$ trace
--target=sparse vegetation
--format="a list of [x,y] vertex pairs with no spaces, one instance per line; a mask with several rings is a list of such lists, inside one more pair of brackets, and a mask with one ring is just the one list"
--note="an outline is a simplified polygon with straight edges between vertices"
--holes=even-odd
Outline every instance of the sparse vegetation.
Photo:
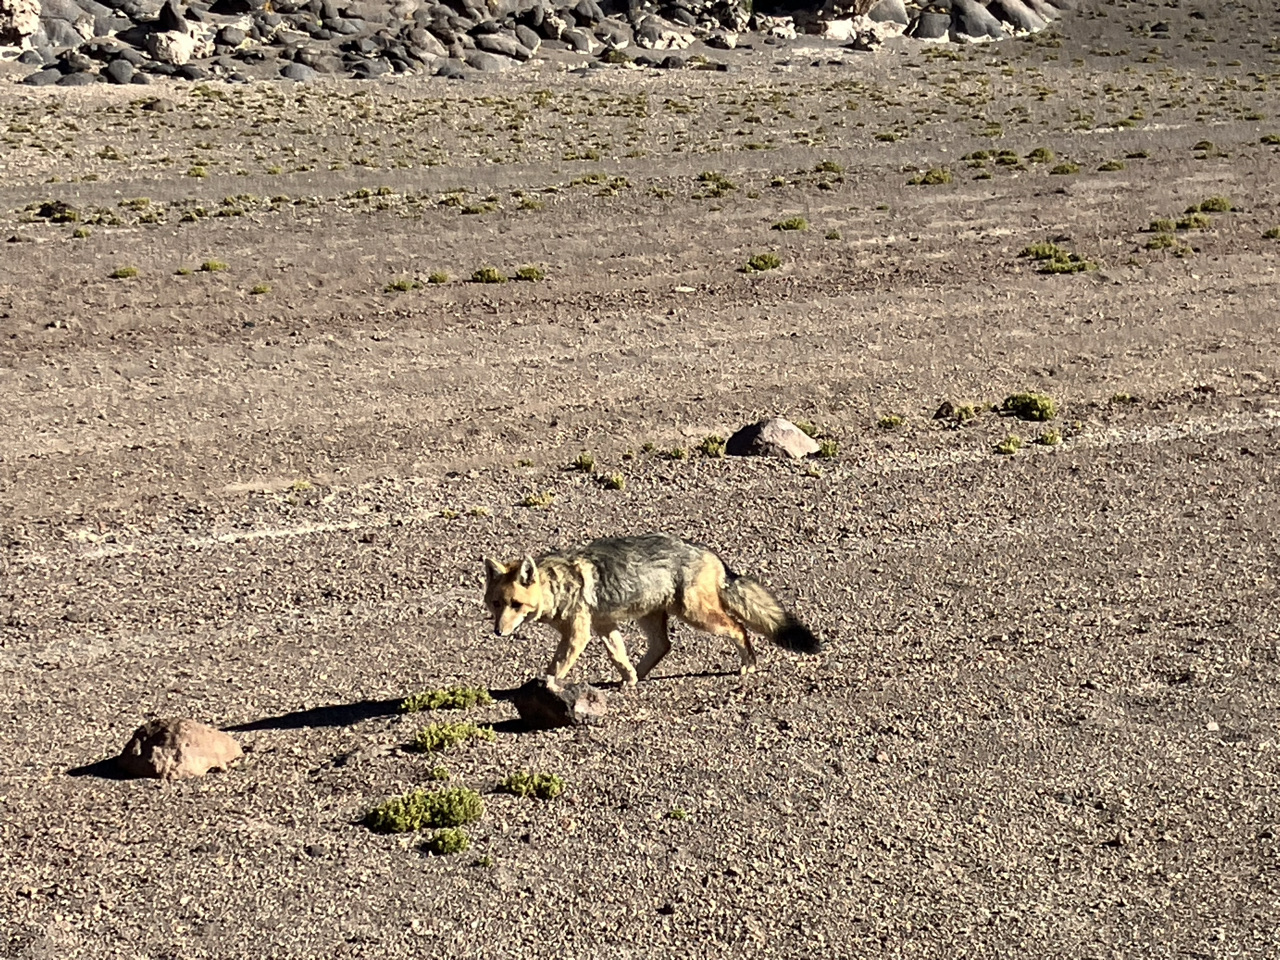
[[908,185],[937,185],[950,184],[953,180],[953,176],[950,170],[946,168],[933,168],[907,180]]
[[1097,264],[1087,260],[1051,242],[1042,242],[1025,247],[1019,254],[1020,257],[1028,258],[1040,263],[1039,272],[1051,274],[1073,273],[1097,269]]
[[365,823],[372,830],[385,833],[399,833],[431,828],[461,827],[479,820],[484,814],[484,800],[473,790],[465,788],[451,788],[437,791],[417,789],[388,800],[366,814]]
[[1187,209],[1186,213],[1190,214],[1195,212],[1206,213],[1225,213],[1233,211],[1235,208],[1229,198],[1221,195],[1215,195],[1205,199],[1197,205],[1193,205]]
[[408,292],[422,287],[422,283],[410,278],[399,278],[392,281],[387,284],[385,290],[389,293]]
[[536,798],[546,800],[554,799],[563,793],[565,785],[563,779],[554,774],[521,770],[505,778],[499,785],[500,791],[524,798]]
[[688,815],[687,811],[680,807],[673,807],[666,815],[667,819],[678,821],[682,821],[687,819]]
[[596,462],[594,456],[589,453],[584,451],[578,455],[570,465],[571,469],[584,473],[590,473],[594,472]]
[[529,508],[545,508],[550,506],[554,501],[554,494],[550,491],[545,491],[539,492],[535,491],[528,494],[521,500],[520,505]]
[[1205,214],[1197,211],[1189,214],[1178,220],[1176,226],[1178,230],[1203,230],[1211,228],[1213,224],[1212,218]]
[[623,474],[618,472],[600,477],[600,482],[601,486],[606,489],[620,491],[625,489],[625,478]]
[[447,750],[473,739],[492,741],[496,737],[493,728],[486,726],[482,727],[468,721],[452,723],[432,723],[419,730],[410,745],[415,751],[432,753]]
[[819,440],[819,449],[815,455],[820,458],[825,459],[834,459],[838,454],[838,444],[836,440],[828,438]]
[[1012,455],[1017,453],[1023,445],[1023,439],[1016,435],[1010,435],[996,445],[995,452],[1002,455]]
[[437,830],[433,835],[422,842],[421,846],[424,851],[432,855],[439,856],[453,855],[467,850],[471,843],[468,833],[460,827],[450,827]]
[[1026,158],[1029,162],[1036,163],[1052,163],[1056,158],[1054,151],[1046,147],[1041,146],[1034,149],[1027,154]]
[[1049,429],[1041,433],[1036,439],[1037,444],[1045,446],[1057,446],[1061,441],[1061,435],[1057,430]]
[[891,414],[881,417],[877,422],[877,426],[883,430],[893,430],[902,426],[905,422],[902,416]]
[[539,267],[530,265],[526,265],[517,269],[515,275],[515,279],[519,281],[532,282],[537,282],[545,280],[546,276],[545,272]]
[[1280,239],[1280,226],[1276,226],[1268,229],[1262,233],[1263,238],[1268,239]]
[[119,266],[108,275],[113,279],[129,279],[139,277],[139,269],[133,266]]
[[801,420],[793,421],[793,425],[802,432],[811,438],[816,439],[820,431],[816,424],[808,421]]
[[447,688],[424,691],[413,695],[401,702],[400,707],[401,712],[410,713],[431,710],[452,709],[450,710],[469,709],[479,705],[487,705],[494,702],[487,689],[480,687],[468,687],[456,686]]
[[1079,164],[1071,161],[1066,161],[1056,165],[1050,170],[1050,175],[1072,175],[1080,172],[1080,168]]
[[264,282],[260,282],[252,286],[249,291],[251,295],[264,295],[271,292],[272,289],[270,285]]
[[1057,413],[1056,403],[1051,396],[1038,393],[1020,393],[1007,396],[1001,404],[1001,411],[1023,421],[1041,422],[1053,419]]
[[744,272],[750,273],[767,271],[781,267],[781,259],[775,254],[771,252],[767,252],[754,255],[748,261],[744,268]]
[[222,272],[229,270],[229,265],[221,260],[211,259],[203,262],[199,268],[201,272]]
[[772,229],[780,231],[806,231],[810,228],[807,219],[802,216],[793,216],[777,222],[773,225]]
[[428,275],[427,282],[433,285],[442,285],[448,283],[450,278],[448,273],[443,271],[433,271]]
[[711,434],[703,438],[698,447],[699,451],[705,456],[713,458],[724,458],[726,451],[726,440],[717,434]]
[[508,280],[507,276],[493,266],[484,266],[474,271],[471,277],[471,282],[477,283],[494,284],[506,283]]

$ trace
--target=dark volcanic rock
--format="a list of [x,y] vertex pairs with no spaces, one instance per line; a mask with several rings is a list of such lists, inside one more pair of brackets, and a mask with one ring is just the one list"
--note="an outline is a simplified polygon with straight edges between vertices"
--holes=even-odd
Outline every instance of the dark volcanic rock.
[[21,81],[24,85],[36,87],[54,85],[58,83],[64,76],[61,70],[51,67],[28,75]]
[[561,684],[550,677],[541,677],[529,681],[513,692],[511,702],[526,725],[536,729],[591,725],[601,722],[607,712],[607,703],[603,692],[587,684]]
[[119,58],[112,61],[103,69],[102,74],[112,84],[126,84],[131,82],[135,71],[134,67],[127,59]]
[[952,0],[950,34],[952,40],[968,39],[1000,39],[1006,35],[1002,23],[976,0]]

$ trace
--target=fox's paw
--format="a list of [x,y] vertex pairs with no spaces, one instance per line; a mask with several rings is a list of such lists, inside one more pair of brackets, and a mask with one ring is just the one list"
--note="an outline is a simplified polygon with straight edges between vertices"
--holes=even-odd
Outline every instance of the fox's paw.
[[755,664],[745,664],[740,667],[739,673],[742,677],[750,674],[756,673],[758,668]]

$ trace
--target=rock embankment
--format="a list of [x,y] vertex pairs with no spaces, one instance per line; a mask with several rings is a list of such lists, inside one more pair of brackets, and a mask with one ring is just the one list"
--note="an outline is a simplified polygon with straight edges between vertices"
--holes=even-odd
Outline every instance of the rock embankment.
[[162,0],[0,0],[0,42],[20,49],[19,60],[38,68],[22,81],[30,85],[152,82],[152,78],[249,80],[276,77],[304,81],[325,74],[369,79],[410,72],[460,78],[470,71],[502,72],[555,51],[569,60],[673,68],[691,63],[680,52],[696,44],[713,49],[734,49],[755,31],[768,43],[795,38],[798,29],[867,50],[896,33],[927,42],[993,40],[1038,31],[1075,0],[950,0],[920,9],[901,0],[878,0],[862,15],[830,4],[788,17],[749,12],[751,4],[727,0],[241,0]]

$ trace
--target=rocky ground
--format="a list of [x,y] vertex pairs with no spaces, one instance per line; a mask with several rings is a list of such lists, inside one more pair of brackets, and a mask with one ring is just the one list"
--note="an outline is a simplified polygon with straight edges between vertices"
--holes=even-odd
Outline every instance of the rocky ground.
[[[1278,556],[1280,169],[1280,18],[1269,5],[1184,3],[1087,6],[1034,38],[973,47],[892,41],[871,54],[804,39],[716,53],[737,70],[661,72],[615,66],[576,76],[548,62],[458,84],[441,79],[31,89],[12,63],[0,88],[0,398],[6,428],[0,440],[0,954],[17,957],[844,956],[1276,957],[1280,888]],[[461,682],[504,692],[541,670],[553,647],[545,628],[495,641],[482,617],[480,560],[654,527],[702,540],[776,589],[829,643],[812,659],[761,647],[761,673],[741,680],[729,645],[683,629],[656,676],[629,694],[609,687],[610,717],[591,731],[521,732],[506,700],[468,713],[498,735],[433,759],[401,749],[426,719],[396,712],[404,695]],[[247,752],[228,772],[173,784],[114,779],[105,760],[155,715],[192,717],[230,730]],[[442,858],[360,824],[372,805],[428,780],[436,765],[487,802],[467,852]],[[703,457],[701,440],[773,413],[812,423],[836,455],[806,462]],[[568,789],[550,802],[490,792],[520,767],[559,774]],[[1052,395],[1056,419],[1025,423],[989,409],[1021,389]],[[612,667],[593,646],[574,675],[607,685]],[[472,283],[481,268],[532,279]],[[976,416],[932,418],[944,399]],[[567,468],[585,450],[595,473]],[[777,268],[743,271],[767,253]]]

